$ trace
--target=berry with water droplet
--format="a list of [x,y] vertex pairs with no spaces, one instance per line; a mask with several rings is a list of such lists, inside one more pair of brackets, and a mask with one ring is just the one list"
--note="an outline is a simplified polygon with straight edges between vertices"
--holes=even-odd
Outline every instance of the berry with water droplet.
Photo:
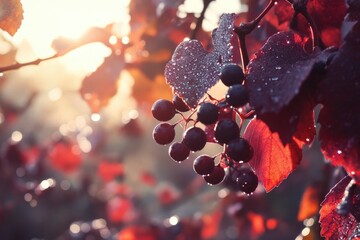
[[198,151],[202,149],[203,149],[206,144],[206,134],[201,128],[197,127],[194,126],[186,130],[183,135],[183,142],[190,150],[194,151]]
[[237,183],[238,185],[240,190],[248,194],[249,194],[255,191],[258,185],[258,178],[254,172],[251,169],[247,168],[241,168],[239,169],[238,170]]
[[156,126],[155,127],[152,134],[153,134],[153,138],[157,143],[161,145],[165,145],[170,143],[174,140],[175,136],[175,133],[174,126],[169,124],[170,123],[161,123]]
[[249,161],[253,156],[253,149],[251,145],[250,145],[248,141],[242,138],[237,138],[232,140],[227,144],[225,153],[226,153],[228,157],[229,157],[235,161],[239,162],[243,162],[245,163]]
[[153,105],[151,110],[154,117],[156,119],[160,121],[166,121],[171,120],[174,116],[176,112],[174,104],[170,101],[165,99],[158,99]]
[[230,64],[226,64],[222,67],[220,75],[220,78],[224,85],[229,86],[236,84],[241,84],[245,78],[244,73],[242,69],[239,65],[232,63],[228,63]]
[[230,105],[237,108],[240,107],[244,106],[249,100],[249,95],[247,90],[243,85],[239,84],[235,84],[235,85],[230,86],[226,95],[226,100],[229,104]]
[[197,120],[202,123],[206,125],[208,125],[216,123],[218,119],[219,115],[219,107],[216,105],[212,103],[208,102],[201,104],[197,112]]
[[211,174],[214,170],[215,167],[214,158],[207,155],[200,155],[194,160],[193,167],[196,173],[200,175],[206,175]]
[[240,135],[240,130],[236,122],[230,119],[223,119],[218,122],[215,127],[215,139],[220,143],[227,143],[234,139],[238,138]]
[[173,100],[172,101],[174,105],[175,109],[181,112],[186,112],[190,110],[190,109],[185,103],[178,95],[174,94]]
[[224,180],[225,176],[225,170],[220,166],[215,166],[213,172],[206,176],[204,176],[204,180],[209,184],[212,185],[216,185],[220,183]]
[[173,160],[177,162],[181,162],[185,160],[189,157],[190,151],[190,150],[184,143],[174,142],[169,148],[169,155]]

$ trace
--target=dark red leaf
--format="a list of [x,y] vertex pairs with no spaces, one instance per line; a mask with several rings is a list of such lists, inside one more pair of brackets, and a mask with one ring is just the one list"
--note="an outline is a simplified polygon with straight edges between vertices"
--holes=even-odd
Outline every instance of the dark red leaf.
[[124,66],[124,59],[123,55],[112,54],[106,58],[101,66],[94,72],[88,76],[84,79],[80,91],[81,95],[88,104],[93,112],[97,112],[103,107],[107,105],[109,100],[116,94],[117,90],[117,81],[122,70]]
[[341,200],[344,194],[344,192],[351,179],[350,177],[345,177],[335,186],[331,190],[326,196],[324,201],[321,204],[320,214],[321,234],[327,240],[350,239],[354,239],[350,236],[352,236],[355,229],[357,225],[357,222],[352,214],[349,214],[346,216],[339,215],[337,211],[337,207]]
[[351,21],[359,21],[360,19],[360,2],[357,0],[348,0],[346,1],[348,5],[347,14],[345,18],[346,20]]
[[319,62],[324,62],[327,58],[328,52],[323,52],[316,51],[311,54],[307,53],[304,48],[306,41],[299,35],[293,32],[281,32],[270,37],[264,46],[255,56],[248,65],[246,83],[250,93],[250,103],[256,110],[258,114],[267,113],[278,113],[283,107],[287,106],[290,102],[299,92],[302,85],[308,78],[315,64]]
[[359,103],[360,101],[360,68],[353,64],[360,61],[360,25],[358,22],[345,39],[345,43],[340,48],[338,53],[329,66],[324,79],[320,85],[321,98],[320,100],[323,105],[318,120],[321,125],[319,136],[321,142],[322,150],[327,158],[335,165],[344,166],[348,173],[353,176],[358,183],[360,182],[360,107]]
[[189,106],[194,108],[207,91],[219,81],[219,75],[222,64],[234,61],[233,60],[233,55],[231,50],[229,50],[230,44],[233,34],[233,23],[236,15],[232,14],[225,14],[220,17],[219,28],[213,31],[213,42],[214,48],[212,52],[205,50],[201,43],[197,40],[193,40],[182,42],[176,49],[170,62],[166,65],[165,72],[165,76],[168,84],[172,87],[174,92],[184,100]]
[[289,143],[284,146],[279,137],[278,133],[272,133],[266,124],[260,120],[255,119],[250,122],[245,131],[243,137],[248,140],[254,149],[254,155],[249,164],[254,170],[260,181],[268,193],[270,191],[275,187],[279,185],[297,166],[300,162],[302,157],[302,152],[300,146],[302,143],[294,139]]

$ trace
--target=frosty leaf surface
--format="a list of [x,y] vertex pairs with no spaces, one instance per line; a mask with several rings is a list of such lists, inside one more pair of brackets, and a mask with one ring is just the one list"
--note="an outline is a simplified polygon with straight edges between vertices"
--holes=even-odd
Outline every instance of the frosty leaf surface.
[[284,107],[289,104],[292,99],[298,94],[302,85],[308,78],[315,64],[324,61],[324,53],[317,51],[311,54],[307,53],[304,48],[306,42],[301,36],[293,32],[280,32],[270,37],[262,48],[251,61],[248,66],[246,84],[250,92],[250,103],[257,111],[257,113],[278,113]]
[[199,41],[193,40],[182,42],[176,49],[172,57],[171,61],[168,62],[165,68],[165,75],[167,83],[171,86],[175,94],[181,97],[190,107],[194,108],[207,91],[219,81],[219,75],[221,68],[224,63],[232,62],[232,50],[230,42],[233,35],[233,22],[236,15],[232,14],[223,14],[220,19],[219,26],[212,34],[213,42],[213,48],[212,53],[206,50]]

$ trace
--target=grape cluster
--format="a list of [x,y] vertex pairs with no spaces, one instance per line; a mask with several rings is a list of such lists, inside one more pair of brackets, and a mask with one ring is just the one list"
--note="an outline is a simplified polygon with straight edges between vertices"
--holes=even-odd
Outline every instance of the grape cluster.
[[[154,117],[161,122],[153,129],[153,138],[158,144],[163,145],[171,144],[169,148],[169,155],[175,162],[181,162],[185,160],[189,157],[190,153],[202,150],[209,141],[223,146],[223,151],[215,156],[211,156],[203,154],[195,158],[193,165],[194,171],[198,174],[202,176],[207,183],[213,185],[221,183],[227,175],[231,175],[230,179],[233,179],[237,189],[248,194],[254,192],[258,184],[258,179],[254,172],[249,168],[242,165],[249,162],[253,156],[253,148],[246,139],[242,138],[240,133],[243,121],[250,116],[253,116],[252,111],[246,112],[249,96],[246,88],[243,84],[245,76],[241,67],[236,64],[225,64],[222,69],[219,77],[223,84],[227,86],[228,90],[223,99],[217,100],[210,96],[198,104],[195,109],[190,109],[180,97],[175,94],[172,100],[160,99],[154,103],[151,110]],[[174,141],[175,137],[175,128],[183,122],[183,133],[181,142]],[[181,115],[181,120],[173,124],[167,123],[177,114]],[[189,117],[185,117],[184,113],[190,111]],[[191,127],[189,123],[193,123]]]

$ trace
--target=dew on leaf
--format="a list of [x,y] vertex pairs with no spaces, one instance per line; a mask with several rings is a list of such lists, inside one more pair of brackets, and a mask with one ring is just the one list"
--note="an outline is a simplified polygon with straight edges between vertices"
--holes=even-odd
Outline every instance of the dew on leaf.
[[192,40],[181,43],[176,49],[171,60],[165,67],[165,75],[167,83],[171,86],[175,94],[176,94],[184,100],[187,105],[194,108],[207,91],[219,81],[219,75],[223,64],[233,62],[233,51],[238,50],[233,48],[229,49],[233,35],[233,23],[236,16],[235,14],[223,14],[220,18],[219,27],[212,32],[213,46],[213,51],[211,52],[207,51],[198,40]]

